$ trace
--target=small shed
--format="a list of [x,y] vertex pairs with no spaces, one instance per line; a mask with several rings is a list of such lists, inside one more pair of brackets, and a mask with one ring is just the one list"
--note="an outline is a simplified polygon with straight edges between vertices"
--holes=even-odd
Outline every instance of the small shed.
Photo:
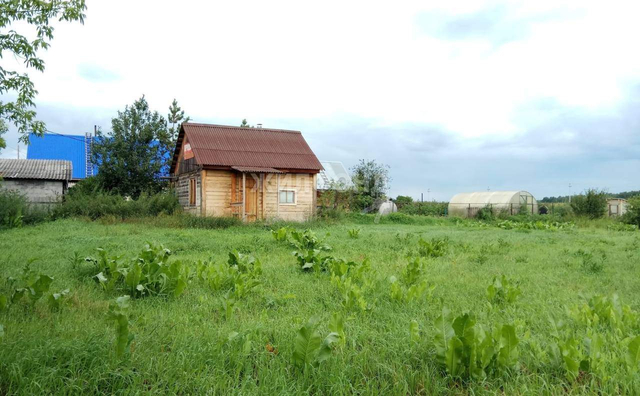
[[512,215],[517,214],[524,210],[529,213],[535,214],[538,213],[538,205],[537,201],[532,194],[526,191],[489,191],[483,192],[460,193],[451,198],[448,207],[448,213],[450,216],[467,217],[474,217],[480,209],[487,207],[491,208],[496,212],[505,212]]
[[25,196],[28,202],[32,204],[45,205],[50,205],[59,201],[66,192],[72,177],[72,161],[58,160],[5,159],[0,159],[0,189],[16,191]]
[[202,216],[228,216],[239,217],[245,222],[275,218],[295,221],[307,220],[315,215],[317,175],[322,166],[300,132],[280,129],[255,128],[189,123],[182,123],[178,137],[170,172],[177,196],[185,211]]
[[621,198],[613,198],[607,200],[608,212],[608,217],[616,217],[624,215],[627,212],[629,204],[625,199]]

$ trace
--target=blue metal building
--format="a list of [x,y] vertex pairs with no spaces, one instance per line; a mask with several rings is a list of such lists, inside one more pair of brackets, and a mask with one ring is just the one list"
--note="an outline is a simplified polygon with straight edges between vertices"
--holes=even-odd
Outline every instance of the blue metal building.
[[30,133],[30,143],[27,150],[27,159],[70,160],[73,166],[72,179],[82,179],[93,175],[97,173],[97,169],[92,165],[90,160],[91,152],[91,147],[94,137],[88,133],[86,136],[80,135],[65,135],[53,133],[46,133],[42,138]]
[[[91,164],[91,149],[96,137],[90,134],[84,135],[66,135],[54,133],[46,133],[41,137],[30,133],[30,143],[27,150],[27,159],[68,160],[72,162],[73,168],[72,180],[78,180],[98,174],[98,167]],[[169,167],[165,166],[161,171],[159,177],[168,177]],[[172,152],[167,152],[163,159],[168,160],[172,158]],[[153,141],[150,146],[155,147],[159,142]]]

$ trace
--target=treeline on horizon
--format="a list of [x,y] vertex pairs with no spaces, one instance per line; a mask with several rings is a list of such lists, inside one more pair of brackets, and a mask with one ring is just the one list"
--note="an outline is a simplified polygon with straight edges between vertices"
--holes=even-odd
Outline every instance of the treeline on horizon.
[[[607,193],[607,196],[611,198],[620,198],[627,199],[636,196],[640,195],[640,190],[631,191],[616,193]],[[569,201],[569,195],[565,196],[545,197],[538,202],[542,203],[561,203]]]

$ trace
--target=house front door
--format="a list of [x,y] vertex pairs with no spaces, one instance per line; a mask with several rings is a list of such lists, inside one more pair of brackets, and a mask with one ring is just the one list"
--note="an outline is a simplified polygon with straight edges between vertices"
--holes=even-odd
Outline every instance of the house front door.
[[245,212],[246,218],[251,221],[256,220],[257,216],[257,184],[255,179],[248,173],[246,176],[246,189]]

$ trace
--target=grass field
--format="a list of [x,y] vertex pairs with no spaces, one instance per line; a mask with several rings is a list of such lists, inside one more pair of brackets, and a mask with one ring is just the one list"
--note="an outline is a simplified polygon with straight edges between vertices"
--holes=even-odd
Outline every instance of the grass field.
[[[640,233],[587,228],[552,231],[460,226],[449,222],[438,225],[365,224],[313,225],[313,231],[334,249],[326,254],[358,262],[368,258],[372,267],[361,286],[367,309],[343,306],[343,294],[327,272],[302,272],[288,242],[275,241],[268,227],[248,226],[217,230],[173,229],[140,224],[104,224],[79,220],[67,220],[0,232],[0,278],[18,277],[26,263],[34,258],[31,268],[54,278],[50,291],[70,290],[70,296],[58,311],[50,308],[44,297],[32,307],[25,300],[9,306],[0,315],[5,334],[0,342],[0,394],[73,393],[167,393],[326,394],[359,393],[368,394],[503,393],[507,394],[610,393],[638,394],[640,386],[637,361],[633,360],[631,340],[639,334],[638,320],[631,311],[613,308],[613,319],[596,318],[584,305],[594,295],[612,296],[615,292],[633,311],[640,309]],[[213,290],[194,277],[180,297],[153,296],[131,300],[127,311],[130,334],[134,337],[123,356],[117,356],[114,345],[117,334],[107,316],[110,303],[124,293],[104,290],[92,277],[96,274],[90,262],[73,262],[72,257],[96,256],[96,248],[102,247],[112,255],[136,256],[147,241],[160,243],[173,252],[172,258],[187,263],[208,259],[225,264],[231,250],[249,253],[262,261],[261,284],[237,302],[229,317],[223,304],[224,290]],[[444,304],[455,317],[470,311],[486,329],[500,328],[502,324],[513,325],[519,341],[513,366],[507,369],[487,369],[486,378],[451,377],[436,355],[436,325]],[[326,337],[333,314],[344,317],[344,337],[332,345],[329,357],[318,365],[302,366],[292,360],[299,329],[313,316],[318,316],[320,337]],[[447,238],[443,257],[423,257],[420,278],[435,288],[418,298],[398,302],[390,296],[392,275],[400,279],[410,257],[420,257],[419,239]],[[519,285],[521,293],[514,302],[488,302],[487,289],[495,277],[503,276]],[[588,361],[590,367],[581,367],[577,376],[569,375],[567,360],[553,354],[560,341],[568,357],[574,352],[566,343],[568,336],[576,339],[575,354]],[[600,353],[592,353],[582,340],[599,336],[604,340]],[[0,293],[10,294],[9,283],[0,281]],[[553,328],[551,320],[567,324],[561,331]],[[348,230],[359,228],[358,238],[349,237]]]

